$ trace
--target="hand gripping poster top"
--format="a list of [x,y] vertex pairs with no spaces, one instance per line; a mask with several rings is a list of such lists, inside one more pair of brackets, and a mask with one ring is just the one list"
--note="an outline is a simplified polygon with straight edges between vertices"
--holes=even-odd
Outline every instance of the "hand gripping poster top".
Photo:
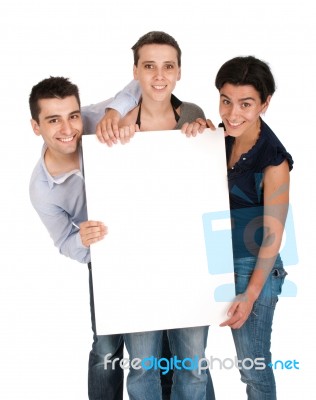
[[196,137],[188,138],[178,130],[140,132],[126,145],[117,144],[112,147],[99,143],[95,135],[85,135],[82,140],[88,211],[88,219],[102,221],[108,228],[108,233],[103,240],[91,246],[95,309],[98,334],[111,334],[219,324],[225,320],[229,303],[234,297],[233,263],[224,135],[222,128],[215,131],[207,130]]

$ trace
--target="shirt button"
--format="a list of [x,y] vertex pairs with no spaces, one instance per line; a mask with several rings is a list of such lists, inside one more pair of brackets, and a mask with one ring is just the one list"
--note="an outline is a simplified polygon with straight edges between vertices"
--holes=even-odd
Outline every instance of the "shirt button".
[[243,157],[243,160],[246,160],[246,157]]

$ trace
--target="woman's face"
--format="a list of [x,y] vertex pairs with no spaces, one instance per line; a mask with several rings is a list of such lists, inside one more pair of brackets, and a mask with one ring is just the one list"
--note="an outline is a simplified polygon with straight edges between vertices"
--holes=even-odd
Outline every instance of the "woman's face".
[[138,80],[142,91],[143,100],[148,99],[156,101],[162,101],[167,100],[169,103],[171,94],[175,87],[177,82],[180,78],[181,74],[181,70],[178,64],[177,50],[170,45],[162,44],[148,44],[143,46],[139,50],[139,59],[136,67],[134,64],[134,78]]
[[267,110],[271,96],[269,96],[265,103],[261,103],[260,94],[252,85],[236,85],[225,83],[219,92],[220,96],[219,112],[226,129],[227,134],[234,137],[239,137],[243,135],[250,137],[256,136],[260,128],[260,114]]

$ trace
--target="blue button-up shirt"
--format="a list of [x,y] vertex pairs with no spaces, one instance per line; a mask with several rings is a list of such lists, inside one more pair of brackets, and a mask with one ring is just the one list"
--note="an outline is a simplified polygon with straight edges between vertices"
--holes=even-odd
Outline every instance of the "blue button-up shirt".
[[[80,146],[80,170],[74,170],[56,177],[52,177],[47,170],[45,165],[44,158],[45,152],[47,148],[44,143],[41,156],[34,169],[31,178],[29,188],[30,199],[33,206],[49,233],[55,245],[59,250],[60,253],[82,263],[90,262],[90,250],[82,244],[78,227],[80,223],[87,220],[87,215],[85,187],[82,164],[82,151]],[[133,81],[128,85],[112,99],[107,100],[101,103],[82,108],[82,115],[85,133],[95,133],[95,127],[104,114],[106,108],[114,108],[122,115],[137,105],[140,94],[140,90],[136,81]]]

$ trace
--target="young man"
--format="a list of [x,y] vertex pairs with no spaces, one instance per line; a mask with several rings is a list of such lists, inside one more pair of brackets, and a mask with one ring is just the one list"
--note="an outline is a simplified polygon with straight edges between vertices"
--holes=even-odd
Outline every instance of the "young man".
[[[119,135],[124,135],[129,132],[142,131],[180,129],[185,123],[194,121],[199,118],[204,118],[204,114],[200,107],[192,103],[183,102],[176,98],[172,93],[181,75],[181,51],[178,44],[173,37],[163,32],[153,31],[142,36],[132,48],[134,53],[134,62],[133,73],[141,88],[141,99],[138,105],[128,113],[119,123]],[[172,398],[177,400],[194,399],[215,399],[210,375],[205,373],[198,375],[197,371],[174,370],[174,382],[172,386]],[[194,328],[173,329],[168,331],[171,353],[181,359],[197,357],[204,358],[208,331],[208,327],[192,327]],[[131,383],[129,393],[132,399],[137,399],[136,392],[139,398],[154,399],[161,399],[155,390],[159,385],[159,373],[155,371],[131,370],[129,376]],[[135,350],[143,349],[147,345],[146,351],[151,355],[161,354],[162,331],[146,332],[136,335],[132,334],[124,335],[125,343],[131,358],[141,358]]]
[[[85,108],[82,116],[78,88],[67,79],[60,77],[51,77],[40,82],[33,87],[29,98],[29,102],[32,119],[31,124],[36,135],[42,136],[44,143],[41,157],[34,169],[30,183],[30,197],[32,204],[61,254],[83,263],[88,263],[92,327],[94,335],[93,343],[89,358],[88,389],[90,400],[123,400],[123,372],[120,368],[104,370],[104,355],[111,353],[113,357],[122,357],[123,340],[121,335],[98,336],[96,332],[96,325],[94,315],[92,277],[89,246],[105,237],[107,229],[101,221],[87,221],[87,216],[85,188],[82,165],[81,138],[84,120],[87,133],[94,133],[96,123],[104,113],[106,106],[116,107],[123,115],[126,104],[130,104],[130,108],[138,102],[137,94],[138,89],[134,82],[129,85],[111,102],[107,101]],[[106,142],[110,145],[117,140],[113,137],[108,136]],[[113,126],[115,126],[116,117],[114,112]],[[109,117],[108,128],[112,121]],[[129,138],[122,138],[123,142]],[[107,129],[102,129],[105,134]]]

